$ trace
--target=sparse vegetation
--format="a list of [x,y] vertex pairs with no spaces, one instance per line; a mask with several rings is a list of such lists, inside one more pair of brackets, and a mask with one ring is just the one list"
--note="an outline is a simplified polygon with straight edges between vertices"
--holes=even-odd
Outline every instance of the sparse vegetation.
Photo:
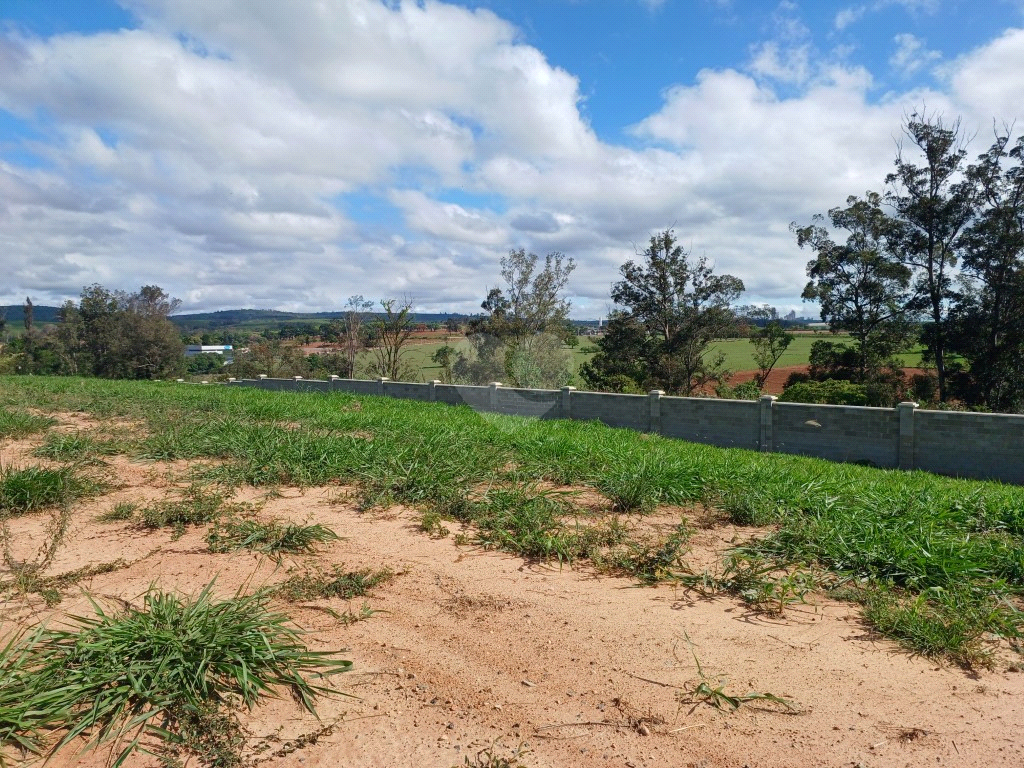
[[292,576],[275,588],[274,594],[290,602],[300,602],[336,598],[348,600],[357,597],[367,596],[372,589],[393,579],[395,574],[387,569],[378,570],[366,569],[351,571],[345,571],[342,566],[333,566],[330,571],[323,573],[315,573],[309,572]]
[[[404,504],[424,512],[425,528],[439,534],[447,519],[466,525],[456,544],[471,541],[535,558],[573,562],[589,559],[600,566],[630,573],[643,582],[667,578],[712,589],[730,589],[760,609],[777,612],[803,600],[815,590],[845,582],[899,591],[900,605],[937,630],[973,635],[983,647],[991,637],[1016,633],[1016,614],[1011,612],[980,635],[960,624],[946,622],[935,603],[939,590],[964,589],[960,603],[980,610],[991,601],[1010,606],[1024,587],[1024,489],[789,456],[720,449],[578,422],[544,422],[405,401],[343,395],[301,395],[221,388],[195,388],[42,378],[16,380],[4,389],[0,404],[10,409],[42,408],[83,411],[97,417],[135,419],[147,426],[141,452],[152,459],[218,459],[204,469],[206,482],[266,486],[339,484],[351,487],[364,506]],[[694,503],[721,510],[725,520],[740,525],[771,526],[771,531],[744,546],[746,560],[719,576],[685,573],[684,538],[658,540],[614,529],[615,513]],[[148,506],[137,514],[144,525],[206,524],[232,510],[221,491],[197,485],[181,498]],[[573,495],[549,490],[550,482],[603,490],[609,500],[607,512],[580,509]],[[868,611],[867,618],[881,631],[898,638],[907,633],[882,612]],[[917,652],[949,656],[943,645],[926,644]]]
[[0,439],[7,438],[20,439],[46,430],[56,423],[53,419],[35,415],[23,411],[0,408]]
[[310,554],[316,551],[317,545],[339,539],[338,535],[331,529],[319,524],[295,524],[274,520],[265,522],[254,520],[230,520],[222,525],[215,525],[208,535],[207,540],[211,551],[221,553],[246,549],[268,555],[278,559],[285,554]]

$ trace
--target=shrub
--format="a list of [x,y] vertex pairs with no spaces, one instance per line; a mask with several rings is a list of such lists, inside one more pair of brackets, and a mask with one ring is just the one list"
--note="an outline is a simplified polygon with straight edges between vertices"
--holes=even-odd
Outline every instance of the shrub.
[[810,381],[794,384],[786,388],[779,399],[784,402],[810,403],[863,406],[868,404],[868,397],[865,386],[841,380],[828,379],[820,382]]

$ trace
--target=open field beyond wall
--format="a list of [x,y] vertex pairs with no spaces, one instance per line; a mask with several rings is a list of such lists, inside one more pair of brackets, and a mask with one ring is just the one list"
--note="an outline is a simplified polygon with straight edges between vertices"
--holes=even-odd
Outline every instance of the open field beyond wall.
[[[277,393],[248,388],[0,377],[0,514],[5,559],[0,569],[0,637],[92,612],[89,596],[114,616],[145,609],[142,595],[155,588],[194,599],[208,584],[217,600],[259,592],[268,605],[308,631],[301,640],[316,652],[344,648],[352,669],[331,679],[341,695],[320,696],[318,721],[285,695],[241,714],[237,733],[223,724],[200,731],[216,742],[188,742],[209,764],[238,765],[236,758],[290,766],[804,766],[1011,765],[1024,750],[1019,598],[1024,579],[1024,489],[692,444],[580,422],[540,421],[478,413],[467,408],[361,396]],[[8,648],[0,664],[0,736],[9,759],[20,760],[6,719],[18,704],[2,693],[25,684]],[[239,531],[283,529],[315,534],[302,546],[231,537]],[[50,765],[102,765],[111,753],[105,749],[76,756],[74,740]],[[40,733],[48,745],[63,734],[57,720]],[[157,758],[135,753],[126,766],[157,766]]]
[[[415,340],[406,348],[405,359],[414,372],[413,380],[428,381],[441,378],[442,368],[430,359],[436,351],[447,344],[459,351],[468,352],[471,344],[462,336],[452,335],[448,341],[427,340]],[[827,332],[798,333],[794,340],[776,364],[779,369],[809,364],[811,344],[821,339],[846,344],[852,344],[852,338],[844,334],[833,335]],[[708,350],[709,355],[725,354],[724,367],[733,372],[751,371],[758,369],[753,357],[753,347],[748,339],[724,339],[714,343]],[[594,338],[580,337],[578,346],[569,350],[572,355],[572,369],[577,375],[581,365],[593,358],[596,348]],[[921,365],[921,349],[897,356],[905,367],[915,367]],[[364,370],[372,360],[372,352],[362,352],[359,359]]]

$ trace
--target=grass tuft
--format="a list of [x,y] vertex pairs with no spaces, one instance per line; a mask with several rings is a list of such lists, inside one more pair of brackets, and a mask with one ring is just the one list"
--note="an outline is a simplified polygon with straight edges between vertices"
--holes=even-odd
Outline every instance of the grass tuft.
[[23,438],[46,430],[57,423],[54,419],[30,414],[23,411],[0,408],[0,439],[8,438],[17,439]]
[[98,484],[81,476],[73,467],[63,467],[55,469],[31,466],[22,469],[0,468],[0,518],[11,517],[53,507],[64,506],[79,498],[100,490]]
[[965,668],[992,667],[991,640],[995,636],[1018,638],[1024,625],[1024,616],[995,589],[980,592],[970,584],[954,587],[930,590],[915,595],[902,590],[879,586],[867,590],[863,597],[865,619],[881,633],[896,640],[911,652],[932,658],[946,658]]
[[223,757],[238,756],[240,731],[234,712],[237,706],[252,708],[260,698],[286,688],[308,711],[315,713],[315,699],[334,690],[318,679],[348,670],[352,663],[336,658],[334,653],[309,651],[285,615],[268,610],[266,592],[220,600],[213,597],[211,583],[193,599],[153,589],[143,597],[143,606],[109,614],[98,603],[92,616],[71,617],[71,629],[41,629],[30,649],[14,656],[14,671],[7,675],[24,698],[26,710],[47,724],[58,724],[65,733],[50,750],[51,755],[85,737],[90,747],[109,745],[118,765],[136,750],[166,756],[183,748],[199,754],[208,765],[236,765]]

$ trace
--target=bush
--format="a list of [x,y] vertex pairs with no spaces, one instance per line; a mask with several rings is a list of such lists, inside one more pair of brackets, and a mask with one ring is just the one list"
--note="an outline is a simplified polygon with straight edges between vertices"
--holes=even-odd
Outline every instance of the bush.
[[794,384],[786,388],[780,397],[780,401],[787,402],[864,406],[868,404],[868,395],[865,386],[847,381],[830,379],[819,382],[811,381]]

